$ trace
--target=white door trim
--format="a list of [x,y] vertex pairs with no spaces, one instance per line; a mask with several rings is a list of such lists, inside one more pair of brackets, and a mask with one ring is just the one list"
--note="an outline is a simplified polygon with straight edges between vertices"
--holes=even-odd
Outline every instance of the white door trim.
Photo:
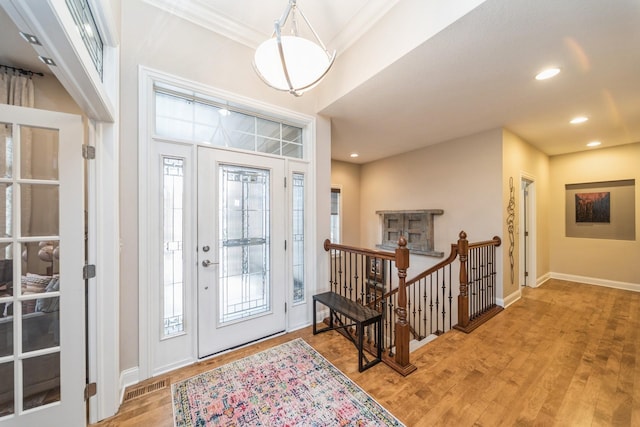
[[[154,333],[150,296],[151,277],[147,255],[151,252],[151,244],[149,234],[154,231],[149,228],[148,219],[153,210],[149,175],[151,170],[149,164],[153,134],[154,113],[153,96],[153,83],[158,81],[217,98],[226,100],[233,104],[245,106],[252,111],[260,111],[298,123],[304,128],[303,135],[305,141],[305,159],[299,161],[308,163],[309,170],[308,192],[310,199],[305,208],[311,212],[307,247],[308,253],[310,276],[307,291],[310,296],[315,290],[317,276],[327,275],[321,272],[311,270],[316,264],[325,265],[326,259],[318,260],[319,256],[324,256],[324,250],[321,255],[316,247],[318,218],[316,214],[317,196],[316,121],[315,117],[303,114],[192,81],[173,75],[139,65],[139,74],[138,97],[139,101],[138,122],[138,221],[139,225],[138,246],[138,262],[139,310],[138,314],[139,366],[123,372],[123,381],[121,387],[152,377],[154,373],[153,361]],[[311,323],[311,305],[308,300],[296,311],[299,315],[294,324],[299,328]],[[197,349],[194,345],[193,356],[197,359]],[[174,142],[178,144],[192,145],[186,142]]]
[[[536,254],[537,242],[536,187],[536,177],[525,172],[521,172],[518,185],[519,191],[519,216],[518,220],[519,224],[519,254],[518,259],[519,273],[517,279],[519,286],[524,286],[533,287],[537,287]],[[523,181],[529,182],[526,212],[525,211]],[[528,239],[525,239],[528,245],[525,251],[525,240],[524,236],[525,228],[525,213],[528,219],[529,231]],[[525,279],[525,260],[527,262],[528,277]],[[527,255],[527,260],[524,259]]]

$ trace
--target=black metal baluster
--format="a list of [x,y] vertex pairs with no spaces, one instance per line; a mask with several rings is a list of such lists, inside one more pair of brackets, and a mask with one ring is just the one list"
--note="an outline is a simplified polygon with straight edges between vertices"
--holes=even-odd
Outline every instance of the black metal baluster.
[[451,271],[451,267],[449,264],[448,268],[449,278],[448,282],[449,296],[449,328],[447,329],[451,329],[452,325],[452,302],[453,298],[452,291],[452,282]]
[[433,275],[430,275],[430,305],[429,303],[430,311],[429,316],[430,330],[430,334],[434,334],[433,325],[433,309],[434,305],[433,300]]

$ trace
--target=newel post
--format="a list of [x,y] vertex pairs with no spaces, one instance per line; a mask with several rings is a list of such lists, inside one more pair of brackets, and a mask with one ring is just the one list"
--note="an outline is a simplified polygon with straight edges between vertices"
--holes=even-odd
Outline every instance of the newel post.
[[395,310],[396,315],[395,336],[396,349],[395,360],[398,365],[405,367],[409,365],[409,342],[410,334],[409,325],[407,321],[407,305],[406,282],[407,269],[409,268],[409,251],[406,246],[407,242],[404,236],[401,236],[398,242],[398,247],[395,251],[395,261],[399,279],[398,292],[398,299],[397,306]]
[[459,235],[458,245],[458,251],[460,263],[460,274],[459,272],[460,292],[458,298],[458,326],[465,327],[469,325],[469,308],[468,285],[467,263],[468,251],[468,242],[466,233],[462,230]]

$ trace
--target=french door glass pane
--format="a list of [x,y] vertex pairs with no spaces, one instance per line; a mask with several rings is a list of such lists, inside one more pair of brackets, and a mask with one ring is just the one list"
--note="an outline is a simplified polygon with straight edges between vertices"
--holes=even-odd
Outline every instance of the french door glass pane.
[[[24,294],[27,290],[37,292],[43,292],[50,283],[53,278],[57,278],[59,273],[59,264],[60,250],[58,241],[50,240],[44,240],[37,242],[28,242],[21,245],[22,249],[21,254],[22,268],[21,266],[22,275],[21,279],[22,285],[22,293]],[[54,285],[59,288],[59,284]]]
[[[13,346],[13,315],[14,305],[13,294],[14,290],[13,275],[12,244],[6,243],[0,243],[0,357],[12,355],[14,351]],[[4,370],[7,365],[3,365]],[[5,377],[0,375],[0,379]],[[0,391],[1,396],[3,391]]]
[[185,162],[183,158],[162,157],[163,175],[163,264],[163,285],[161,294],[163,299],[162,309],[163,329],[163,335],[168,336],[184,332],[184,304],[183,291],[184,279],[183,266],[184,262],[183,245],[183,236],[184,222],[183,218],[184,206],[184,190],[185,186],[184,175]]
[[0,363],[0,378],[3,378],[0,382],[0,417],[10,415],[15,412],[14,397],[14,362]]
[[60,401],[60,352],[52,353],[30,358],[24,359],[22,363],[23,367],[23,409],[26,410],[47,404]]
[[13,208],[12,210],[13,202],[13,184],[9,183],[0,183],[0,237],[11,237],[13,233]]
[[305,301],[305,291],[304,272],[305,270],[304,259],[304,191],[305,187],[304,174],[298,173],[293,173],[293,188],[292,192],[293,208],[292,217],[293,219],[292,226],[293,246],[292,244],[293,266],[293,277],[294,281],[293,292],[293,303]]
[[11,178],[12,174],[12,169],[13,157],[12,153],[13,149],[12,124],[0,123],[0,178]]
[[58,180],[58,159],[59,137],[59,131],[55,129],[49,129],[37,128],[22,126],[21,130],[23,142],[20,147],[21,173],[22,178],[52,180]]
[[266,170],[227,165],[220,165],[219,207],[220,263],[219,297],[220,305],[219,323],[225,323],[267,312],[271,309],[270,296],[269,252],[270,244],[269,228],[270,202],[270,172]]
[[21,232],[22,236],[34,236],[59,235],[59,221],[58,212],[59,200],[58,185],[20,184],[21,196],[21,224],[22,228]]

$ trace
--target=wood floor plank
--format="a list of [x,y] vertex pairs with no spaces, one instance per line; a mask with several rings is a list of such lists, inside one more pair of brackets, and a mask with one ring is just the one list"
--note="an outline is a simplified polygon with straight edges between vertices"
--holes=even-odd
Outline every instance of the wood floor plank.
[[[411,360],[419,369],[405,378],[381,363],[362,373],[357,370],[357,351],[351,343],[335,332],[314,336],[310,327],[278,337],[172,372],[168,376],[172,383],[298,337],[306,341],[408,426],[639,426],[640,419],[640,293],[555,280],[551,280],[536,289],[525,288],[521,299],[469,335],[456,331],[449,332],[411,354]],[[173,426],[170,387],[132,400],[122,405],[116,416],[95,425],[95,427],[134,426]]]

